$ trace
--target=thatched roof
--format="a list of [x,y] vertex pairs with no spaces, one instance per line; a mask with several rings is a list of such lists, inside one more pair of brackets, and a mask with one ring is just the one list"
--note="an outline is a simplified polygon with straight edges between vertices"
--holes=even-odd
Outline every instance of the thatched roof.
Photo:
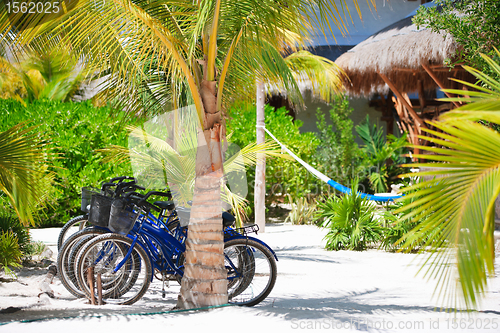
[[448,85],[448,77],[453,76],[463,79],[467,79],[468,75],[463,69],[456,67],[452,73],[446,68],[442,68],[443,62],[446,58],[453,58],[456,53],[458,46],[451,36],[433,32],[429,29],[417,28],[412,22],[412,15],[395,23],[374,34],[342,55],[335,61],[346,73],[351,81],[345,83],[348,94],[367,97],[376,93],[387,93],[389,89],[378,74],[378,71],[389,78],[401,92],[417,92],[417,80],[421,80],[425,90],[436,88],[436,84],[420,65],[423,63],[431,66],[442,82]]

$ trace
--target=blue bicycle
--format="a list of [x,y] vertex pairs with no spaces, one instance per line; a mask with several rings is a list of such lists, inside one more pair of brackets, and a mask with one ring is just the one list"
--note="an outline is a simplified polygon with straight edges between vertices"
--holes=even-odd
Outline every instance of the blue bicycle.
[[[146,196],[134,198],[135,209],[130,209],[131,205],[125,198],[122,202],[115,201],[120,207],[115,214],[117,223],[113,223],[113,213],[111,213],[109,228],[116,232],[100,235],[104,231],[94,227],[80,231],[80,237],[73,235],[67,240],[79,239],[78,243],[73,242],[71,246],[72,251],[66,251],[74,275],[71,281],[73,289],[77,288],[79,296],[84,295],[89,298],[101,299],[104,303],[123,304],[133,304],[145,294],[154,276],[162,281],[162,294],[165,295],[165,284],[172,280],[180,281],[183,274],[184,253],[185,249],[184,242],[187,236],[188,229],[182,222],[188,220],[187,209],[179,208],[175,211],[170,201],[161,201],[151,204],[146,201],[148,197],[159,192],[150,192]],[[258,304],[267,297],[273,288],[276,280],[276,255],[265,243],[247,235],[258,230],[255,226],[238,230],[231,228],[235,218],[230,214],[223,213],[225,242],[224,251],[228,282],[228,294],[230,303],[251,306]],[[161,212],[157,218],[152,213],[152,209]],[[76,264],[71,264],[76,256]],[[129,194],[128,199],[134,196]]]

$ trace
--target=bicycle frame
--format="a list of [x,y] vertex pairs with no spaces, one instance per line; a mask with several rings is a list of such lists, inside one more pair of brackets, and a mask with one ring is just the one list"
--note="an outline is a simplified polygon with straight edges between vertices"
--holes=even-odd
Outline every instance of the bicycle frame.
[[123,261],[115,270],[117,271],[129,258],[134,246],[137,244],[145,250],[153,267],[161,271],[166,271],[171,274],[178,274],[182,276],[183,272],[180,266],[173,261],[176,257],[178,258],[185,250],[185,246],[177,239],[168,232],[168,231],[153,223],[148,223],[143,216],[141,221],[135,224],[133,230],[126,236],[133,240],[131,247],[128,252]]

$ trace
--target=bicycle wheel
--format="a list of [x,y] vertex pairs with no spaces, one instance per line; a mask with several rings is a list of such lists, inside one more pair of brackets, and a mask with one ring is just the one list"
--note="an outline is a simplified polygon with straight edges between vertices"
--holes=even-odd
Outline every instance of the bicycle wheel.
[[58,251],[59,251],[67,238],[71,235],[78,231],[82,230],[86,227],[87,223],[87,217],[84,215],[79,215],[69,220],[62,228],[59,234],[58,239],[57,245]]
[[224,246],[225,266],[227,270],[228,282],[228,295],[229,303],[248,306],[253,306],[263,301],[269,294],[272,290],[275,284],[277,276],[277,270],[275,258],[271,252],[263,245],[256,241],[249,239],[235,239],[225,242]]
[[[130,305],[136,302],[144,295],[148,288],[152,277],[152,267],[148,256],[141,246],[135,245],[132,249],[130,255],[127,255],[132,244],[132,240],[123,235],[113,234],[107,234],[95,238],[88,242],[80,252],[77,259],[76,268],[78,283],[81,289],[89,299],[93,293],[95,299],[98,299],[98,290],[96,281],[102,280],[102,298],[105,303],[110,304]],[[89,275],[90,275],[94,285],[89,285]],[[88,273],[93,271],[93,274]]]
[[[228,269],[228,297],[231,299],[235,297],[245,290],[249,285],[252,281],[255,275],[255,258],[252,251],[240,250],[233,253],[233,257],[234,256],[238,255],[237,260],[232,260],[231,262],[234,267],[230,266],[231,269]],[[245,272],[240,274],[237,272]],[[225,250],[225,255],[227,254]],[[229,253],[229,249],[227,252]]]
[[75,272],[76,257],[79,251],[85,244],[88,241],[94,237],[100,235],[108,233],[104,230],[92,227],[91,228],[87,228],[70,235],[66,241],[63,244],[58,254],[57,265],[60,279],[65,288],[74,296],[80,298],[86,296],[80,289]]

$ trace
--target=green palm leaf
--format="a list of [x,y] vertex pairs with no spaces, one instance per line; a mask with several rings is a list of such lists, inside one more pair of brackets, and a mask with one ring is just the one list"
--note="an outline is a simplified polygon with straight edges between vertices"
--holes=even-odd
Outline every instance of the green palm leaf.
[[[442,101],[455,101],[468,103],[456,109],[446,113],[440,117],[444,120],[455,118],[474,120],[485,120],[497,123],[500,123],[500,116],[495,112],[500,111],[500,82],[494,78],[485,74],[478,70],[467,66],[463,66],[466,70],[477,78],[479,82],[475,84],[459,80],[454,80],[473,89],[472,91],[467,91],[452,89],[445,89],[444,91],[452,94],[456,94],[463,97],[443,98]],[[497,77],[500,77],[500,65],[486,55],[482,54],[481,55],[488,65],[492,73],[495,73]],[[500,56],[500,52],[495,49],[497,56]]]
[[[415,221],[424,220],[402,239],[403,247],[427,238],[425,245],[432,250],[426,262],[428,265],[427,276],[439,279],[438,296],[443,300],[450,295],[450,288],[456,288],[453,300],[457,306],[462,299],[467,307],[477,306],[478,296],[483,292],[487,283],[487,275],[493,273],[494,251],[493,235],[494,225],[494,202],[500,191],[500,134],[495,131],[480,124],[464,120],[451,120],[447,123],[434,122],[430,123],[442,132],[426,130],[434,138],[422,136],[422,138],[440,144],[446,144],[447,148],[432,148],[421,146],[417,148],[431,151],[439,155],[429,155],[421,154],[416,157],[439,163],[414,163],[411,167],[441,167],[441,170],[420,172],[419,176],[440,177],[435,179],[424,181],[405,190],[408,194],[406,200],[416,198],[412,203],[399,209],[404,214],[401,220],[411,219]],[[434,232],[439,228],[441,233]]]
[[0,190],[6,195],[17,214],[21,222],[34,224],[34,215],[39,205],[43,203],[47,198],[54,175],[47,171],[47,166],[45,165],[46,157],[49,152],[46,147],[45,143],[39,139],[34,131],[34,127],[27,127],[22,123],[0,133]]

